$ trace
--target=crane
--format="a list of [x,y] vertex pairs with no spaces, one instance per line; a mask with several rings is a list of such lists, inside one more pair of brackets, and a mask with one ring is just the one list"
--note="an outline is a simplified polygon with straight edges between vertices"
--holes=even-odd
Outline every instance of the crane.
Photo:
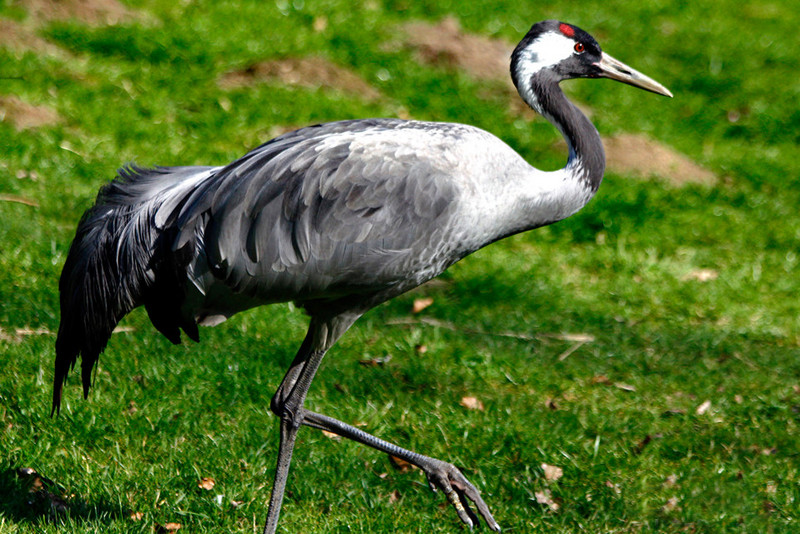
[[59,282],[61,317],[56,344],[53,413],[59,412],[64,382],[80,356],[84,397],[88,396],[92,370],[118,322],[135,307],[144,306],[154,327],[174,343],[180,343],[181,331],[197,342],[199,325],[214,326],[240,311],[267,304],[292,301],[310,316],[308,330],[288,370],[269,404],[281,421],[277,463],[264,533],[275,534],[298,429],[303,425],[331,432],[400,458],[422,469],[432,490],[442,490],[463,523],[471,527],[483,520],[492,531],[501,530],[477,488],[452,464],[399,447],[331,417],[304,408],[305,396],[325,354],[359,317],[372,308],[435,277],[460,259],[501,238],[556,222],[576,213],[595,195],[603,176],[606,156],[596,127],[563,95],[558,82],[574,78],[608,78],[669,97],[673,95],[659,83],[606,54],[592,36],[572,24],[549,20],[534,24],[511,54],[511,77],[522,99],[560,130],[569,147],[566,167],[549,173],[534,168],[504,142],[486,131],[468,125],[391,119],[350,120],[310,126],[274,138],[226,166],[126,167],[99,191],[96,202],[81,218]]

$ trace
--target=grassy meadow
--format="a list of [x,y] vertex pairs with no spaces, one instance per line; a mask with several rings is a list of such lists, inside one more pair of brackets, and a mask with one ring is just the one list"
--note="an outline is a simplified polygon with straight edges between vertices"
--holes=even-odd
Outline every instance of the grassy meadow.
[[[469,123],[493,132],[539,168],[558,169],[567,157],[557,130],[518,104],[503,70],[471,71],[484,53],[513,46],[538,19],[560,18],[593,33],[607,52],[665,84],[676,96],[670,100],[605,80],[567,82],[565,91],[590,114],[604,139],[618,140],[598,195],[584,210],[564,222],[497,242],[462,261],[432,283],[367,313],[329,353],[310,391],[307,406],[411,449],[452,462],[479,488],[505,533],[797,532],[800,512],[800,89],[796,4],[787,0],[668,2],[623,0],[546,3],[510,1],[168,0],[0,0],[0,533],[255,532],[263,527],[278,442],[278,423],[267,407],[305,332],[307,318],[288,304],[255,309],[201,334],[201,342],[173,346],[155,331],[141,308],[125,319],[102,355],[89,401],[82,400],[77,371],[69,379],[60,418],[49,418],[55,334],[59,319],[57,280],[78,220],[100,188],[126,162],[148,165],[224,164],[285,130],[317,122],[380,116]],[[442,494],[431,494],[422,473],[397,467],[384,454],[304,428],[299,434],[279,531],[301,533],[457,533],[463,528]],[[633,162],[625,158],[644,143],[644,152]],[[430,304],[414,314],[414,301]]]

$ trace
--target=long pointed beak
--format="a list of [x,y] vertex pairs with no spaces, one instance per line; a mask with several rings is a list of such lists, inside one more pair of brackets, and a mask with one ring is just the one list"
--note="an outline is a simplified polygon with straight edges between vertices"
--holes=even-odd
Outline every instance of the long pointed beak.
[[669,97],[673,97],[672,93],[661,84],[603,52],[600,62],[594,64],[600,68],[601,72],[599,76],[611,79],[658,94]]

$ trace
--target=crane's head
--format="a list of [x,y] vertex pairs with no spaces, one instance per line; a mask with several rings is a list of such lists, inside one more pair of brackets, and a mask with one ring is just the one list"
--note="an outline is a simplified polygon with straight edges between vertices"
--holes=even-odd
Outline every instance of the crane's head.
[[538,107],[535,94],[528,94],[535,90],[534,85],[554,83],[573,78],[609,78],[662,95],[672,97],[670,91],[657,82],[603,52],[595,39],[586,32],[575,26],[555,20],[548,20],[534,24],[512,54],[511,73],[515,84],[525,99],[534,107]]

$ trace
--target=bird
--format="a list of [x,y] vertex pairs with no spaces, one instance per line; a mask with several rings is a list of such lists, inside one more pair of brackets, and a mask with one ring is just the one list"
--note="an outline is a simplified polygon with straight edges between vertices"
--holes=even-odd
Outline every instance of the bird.
[[556,171],[540,171],[493,134],[471,125],[385,118],[348,120],[312,125],[278,136],[225,166],[122,167],[113,180],[100,188],[95,202],[81,217],[60,278],[60,322],[56,342],[52,415],[60,411],[63,385],[80,356],[83,396],[88,397],[92,371],[117,324],[133,309],[143,305],[154,327],[173,343],[181,343],[181,332],[198,342],[200,326],[213,326],[246,309],[290,301],[309,316],[308,331],[268,407],[279,419],[280,439],[264,534],[276,532],[298,429],[303,426],[324,430],[392,455],[422,469],[432,490],[442,491],[465,526],[484,524],[497,533],[501,529],[477,488],[453,464],[394,445],[353,426],[303,407],[307,392],[326,352],[365,312],[437,276],[454,263],[497,240],[563,220],[584,207],[598,190],[606,167],[602,140],[590,120],[562,93],[559,83],[572,78],[607,78],[672,98],[663,85],[606,54],[591,35],[574,25],[555,20],[534,23],[511,54],[510,74],[521,98],[562,133],[569,150],[566,166]]

